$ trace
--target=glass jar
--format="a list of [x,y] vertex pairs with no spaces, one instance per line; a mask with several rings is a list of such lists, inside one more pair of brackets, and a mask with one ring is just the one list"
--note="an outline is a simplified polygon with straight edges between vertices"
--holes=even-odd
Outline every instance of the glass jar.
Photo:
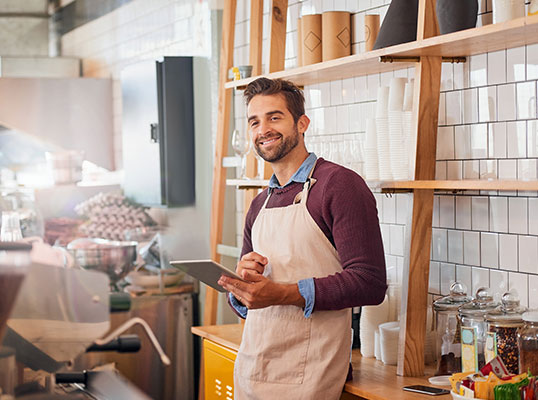
[[522,373],[530,371],[533,375],[538,374],[538,311],[531,311],[523,313],[522,317],[524,324],[518,333],[518,347],[520,355],[519,362],[519,369]]
[[463,353],[467,354],[470,350],[474,359],[474,371],[480,370],[485,364],[485,347],[487,327],[485,316],[487,313],[495,309],[498,305],[494,300],[489,288],[479,288],[476,293],[476,298],[472,302],[462,305],[458,310],[459,315],[461,322],[462,346],[462,369],[468,370],[465,365],[465,358],[468,358]]
[[518,330],[523,324],[522,314],[526,311],[526,307],[520,306],[520,302],[515,292],[507,292],[502,296],[501,305],[487,314],[486,319],[488,326],[488,339],[494,347],[498,356],[500,356],[510,374],[519,374],[519,352],[517,344],[517,334]]
[[0,343],[2,342],[5,326],[15,302],[16,297],[28,268],[30,264],[30,251],[32,246],[26,243],[16,242],[0,242]]
[[458,315],[458,308],[464,304],[471,302],[472,298],[467,295],[467,288],[463,283],[455,282],[450,286],[450,294],[437,300],[433,304],[433,308],[435,312],[435,326],[436,346],[437,368],[435,375],[450,375],[457,372],[461,372],[461,352],[460,327],[460,323]]

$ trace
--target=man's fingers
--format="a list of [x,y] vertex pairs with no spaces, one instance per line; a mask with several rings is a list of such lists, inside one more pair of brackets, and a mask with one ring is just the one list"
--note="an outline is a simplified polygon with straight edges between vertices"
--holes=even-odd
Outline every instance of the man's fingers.
[[263,274],[264,270],[264,266],[257,262],[251,261],[241,261],[238,265],[237,271],[238,270],[251,270],[258,273]]
[[263,279],[262,275],[255,273],[252,272],[248,270],[244,270],[243,272],[242,270],[242,276],[244,280],[251,282],[257,282],[262,280]]
[[241,258],[241,261],[253,261],[258,263],[264,266],[268,263],[268,259],[260,254],[255,252],[251,252],[246,254]]

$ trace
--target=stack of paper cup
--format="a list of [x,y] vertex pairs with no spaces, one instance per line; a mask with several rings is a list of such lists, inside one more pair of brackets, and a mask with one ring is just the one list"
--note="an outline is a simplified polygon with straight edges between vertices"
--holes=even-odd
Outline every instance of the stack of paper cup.
[[414,80],[412,79],[407,83],[405,84],[405,88],[403,106],[403,111],[412,111],[413,109],[414,84]]
[[392,78],[389,89],[388,106],[388,111],[403,111],[404,97],[405,87],[407,82],[407,78]]
[[378,158],[377,149],[377,143],[376,126],[374,118],[368,118],[366,122],[366,133],[365,144],[363,148],[364,166],[364,175],[367,180],[378,180],[379,178]]
[[381,358],[384,364],[389,365],[397,365],[398,349],[398,341],[399,337],[400,325],[398,321],[384,323],[379,325],[380,346]]
[[412,111],[403,111],[403,132],[405,139],[406,143],[408,166],[408,179],[414,179],[415,162],[416,146],[416,135],[413,128],[413,120]]
[[388,114],[389,88],[384,86],[378,89],[376,109],[376,121],[377,143],[378,156],[379,174],[379,179],[384,180],[392,180],[391,162],[390,157],[389,127]]
[[361,345],[360,349],[363,357],[374,357],[375,353],[375,332],[380,324],[384,323],[388,320],[389,304],[387,295],[384,300],[380,305],[374,306],[366,306],[362,308],[360,323],[360,339]]
[[493,23],[505,22],[516,18],[525,17],[525,0],[493,0],[492,6],[493,12]]
[[403,110],[405,87],[407,82],[407,78],[392,78],[389,90],[388,107],[389,133],[389,141],[392,177],[396,180],[403,180],[408,178],[408,160],[407,143],[403,128]]

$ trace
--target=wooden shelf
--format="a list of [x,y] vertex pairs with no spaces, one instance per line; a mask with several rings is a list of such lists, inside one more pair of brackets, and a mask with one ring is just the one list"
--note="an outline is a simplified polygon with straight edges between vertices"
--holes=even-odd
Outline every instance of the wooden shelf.
[[[353,379],[345,384],[344,392],[352,395],[375,400],[409,400],[416,399],[417,395],[412,393],[403,391],[403,386],[419,384],[431,386],[426,377],[434,374],[434,366],[426,366],[426,376],[420,377],[401,377],[396,374],[396,366],[388,366],[373,358],[363,358],[360,354],[360,350],[352,350]],[[192,333],[238,352],[241,341],[244,324],[231,324],[227,325],[204,326],[191,328]],[[440,396],[440,399],[449,399],[450,395]],[[347,396],[342,398],[350,399],[355,397]]]
[[269,180],[261,180],[253,179],[249,180],[243,179],[227,179],[225,183],[229,186],[236,186],[240,189],[241,189],[264,188],[268,186],[269,182]]
[[488,191],[492,190],[507,191],[538,191],[538,180],[525,181],[521,180],[418,180],[416,181],[396,181],[369,183],[370,187],[379,188],[385,191],[396,190],[430,189],[437,190],[457,191],[464,190],[483,190]]
[[[525,45],[538,43],[538,15],[519,18],[504,22],[433,37],[418,41],[410,42],[364,53],[349,56],[329,61],[296,68],[267,74],[269,78],[281,78],[288,79],[299,85],[307,85],[358,76],[401,69],[414,66],[415,62],[405,62],[383,63],[379,62],[379,56],[405,57],[432,56],[455,57],[468,56],[501,50]],[[245,79],[225,83],[225,88],[242,88],[258,77],[253,77]]]

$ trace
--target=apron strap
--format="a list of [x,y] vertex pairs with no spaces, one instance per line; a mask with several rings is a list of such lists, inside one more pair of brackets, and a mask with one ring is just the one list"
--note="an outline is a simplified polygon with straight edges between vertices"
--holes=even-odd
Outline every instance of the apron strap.
[[311,169],[307,179],[303,186],[303,189],[301,195],[300,203],[306,205],[307,197],[308,199],[308,194],[310,189],[316,181],[316,179],[312,178],[313,172],[316,166],[317,160],[317,158]]

